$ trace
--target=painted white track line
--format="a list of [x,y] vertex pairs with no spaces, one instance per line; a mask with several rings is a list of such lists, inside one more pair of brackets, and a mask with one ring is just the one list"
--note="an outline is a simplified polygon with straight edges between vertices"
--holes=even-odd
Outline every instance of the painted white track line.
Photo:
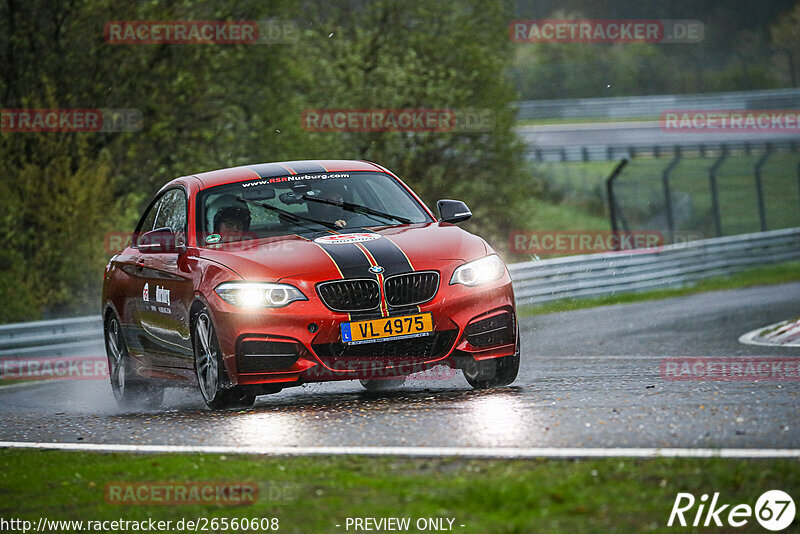
[[762,449],[730,448],[721,449],[701,448],[516,448],[500,447],[496,448],[460,447],[255,447],[207,446],[141,445],[73,443],[18,442],[0,441],[0,448],[19,448],[100,452],[165,453],[248,454],[276,456],[287,455],[355,455],[378,456],[433,457],[504,458],[514,459],[533,458],[606,458],[610,457],[643,458],[669,457],[674,458],[800,458],[800,449]]

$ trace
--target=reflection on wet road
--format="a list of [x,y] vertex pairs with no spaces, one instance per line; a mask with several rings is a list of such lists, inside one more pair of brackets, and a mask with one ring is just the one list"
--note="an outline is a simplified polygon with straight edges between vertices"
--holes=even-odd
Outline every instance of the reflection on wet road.
[[758,326],[797,315],[800,283],[705,294],[666,300],[521,318],[523,359],[518,380],[510,387],[487,391],[472,391],[461,375],[436,374],[414,378],[394,392],[367,392],[356,382],[317,384],[286,390],[276,395],[260,397],[252,409],[217,412],[207,411],[194,390],[168,390],[162,411],[127,411],[117,408],[106,381],[46,382],[0,389],[0,441],[259,446],[301,446],[596,447],[800,447],[800,385],[796,382],[665,381],[658,366],[663,356],[800,356],[797,349],[765,348],[738,344],[739,335]]

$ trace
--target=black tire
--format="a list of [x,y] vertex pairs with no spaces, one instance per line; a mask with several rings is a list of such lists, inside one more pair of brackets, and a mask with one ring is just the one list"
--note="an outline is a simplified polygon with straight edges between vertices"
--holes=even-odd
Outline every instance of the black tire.
[[117,404],[122,408],[142,407],[154,409],[160,407],[163,401],[164,389],[158,385],[150,384],[134,377],[129,354],[122,330],[121,324],[116,315],[110,315],[104,323],[104,334],[108,364],[110,384]]
[[370,391],[386,391],[399,388],[405,383],[406,377],[398,377],[396,378],[363,379],[360,380],[361,385],[366,389]]
[[243,388],[234,386],[230,383],[222,359],[217,336],[209,314],[206,309],[201,309],[196,315],[192,324],[192,337],[194,356],[194,367],[201,395],[207,406],[212,409],[241,408],[251,407],[255,400],[256,396]]
[[485,389],[510,385],[516,378],[518,374],[520,359],[520,344],[519,335],[517,335],[516,349],[515,354],[509,356],[481,361],[477,361],[473,360],[467,364],[463,370],[464,376],[468,383],[475,389]]

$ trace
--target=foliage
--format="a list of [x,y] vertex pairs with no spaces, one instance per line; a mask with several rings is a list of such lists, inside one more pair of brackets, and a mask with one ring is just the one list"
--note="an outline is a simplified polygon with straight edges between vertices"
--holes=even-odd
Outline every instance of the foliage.
[[[370,159],[390,168],[416,189],[430,206],[443,196],[467,200],[476,216],[470,227],[503,249],[507,230],[518,225],[520,201],[539,190],[523,163],[509,104],[517,96],[504,75],[512,54],[504,25],[511,16],[508,4],[449,0],[443,2],[384,0],[366,3],[355,0],[333,4],[320,0],[302,2],[238,0],[221,5],[210,1],[178,0],[163,2],[9,0],[0,6],[0,72],[2,108],[138,108],[144,117],[142,131],[119,133],[3,133],[1,190],[7,206],[2,215],[14,237],[1,254],[0,293],[11,301],[0,317],[6,321],[95,310],[106,253],[102,249],[104,231],[131,231],[136,214],[163,183],[177,176],[242,164],[291,159]],[[263,20],[271,18],[295,23],[300,38],[292,45],[123,45],[106,43],[101,32],[105,22],[119,20]],[[303,129],[300,118],[304,108],[474,108],[492,111],[496,120],[486,131],[419,133],[317,133]]]
[[555,10],[551,3],[537,0],[517,0],[517,19],[635,19],[700,20],[704,25],[704,36],[702,42],[691,44],[625,44],[517,43],[514,62],[509,72],[523,100],[713,92],[764,89],[797,85],[800,74],[800,57],[797,33],[800,5],[794,0],[765,0],[756,7],[741,0],[718,0],[714,2],[660,2],[653,0],[618,0],[611,2],[568,0],[561,2]]
[[88,157],[87,138],[81,134],[55,137],[47,134],[27,134],[35,137],[36,151],[21,161],[11,134],[0,135],[0,172],[5,178],[0,183],[0,196],[6,206],[3,212],[4,245],[0,250],[0,289],[5,305],[0,308],[0,321],[31,319],[39,318],[43,310],[57,310],[60,315],[96,309],[105,255],[103,248],[105,234],[131,224],[132,211],[126,208],[132,197],[114,198],[108,151]]

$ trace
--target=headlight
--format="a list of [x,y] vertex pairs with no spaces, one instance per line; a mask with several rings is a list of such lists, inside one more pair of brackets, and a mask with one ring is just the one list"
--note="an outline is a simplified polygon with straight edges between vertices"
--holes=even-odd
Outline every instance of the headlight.
[[501,278],[505,271],[505,267],[501,259],[496,255],[491,255],[462,265],[455,269],[451,279],[450,284],[460,284],[471,287],[493,282]]
[[308,300],[302,292],[293,286],[287,284],[240,282],[227,282],[220,285],[214,290],[222,299],[231,304],[244,307],[263,307],[274,308],[283,307],[295,301],[302,300]]

